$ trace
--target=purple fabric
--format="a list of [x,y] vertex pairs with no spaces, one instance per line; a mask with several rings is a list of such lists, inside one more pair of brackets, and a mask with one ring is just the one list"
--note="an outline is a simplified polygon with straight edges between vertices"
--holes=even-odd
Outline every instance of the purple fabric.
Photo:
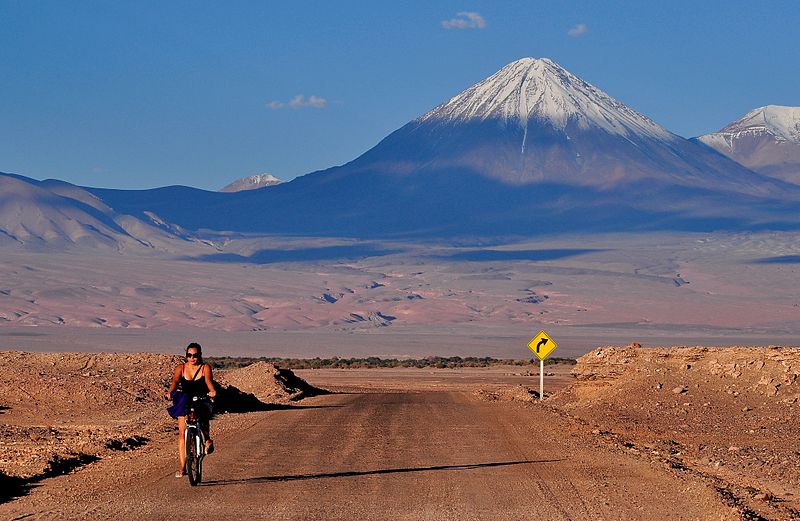
[[189,402],[189,396],[182,392],[176,390],[172,392],[171,397],[173,401],[173,405],[167,408],[167,412],[168,412],[170,416],[176,419],[180,416],[185,416],[186,412],[186,407]]

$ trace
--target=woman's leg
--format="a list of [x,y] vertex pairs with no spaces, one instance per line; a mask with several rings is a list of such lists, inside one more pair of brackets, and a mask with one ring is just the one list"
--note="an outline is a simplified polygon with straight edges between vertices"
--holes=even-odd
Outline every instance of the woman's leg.
[[212,414],[212,410],[209,404],[206,410],[205,417],[201,423],[201,428],[203,432],[205,440],[206,450],[208,451],[209,447],[213,442],[210,433],[210,418]]
[[202,423],[201,428],[202,428],[205,440],[206,449],[208,452],[209,447],[213,442],[210,433],[210,422],[211,421],[207,420]]
[[180,466],[179,469],[182,473],[185,468],[185,440],[186,420],[186,416],[179,416],[178,419],[179,432],[178,441],[178,449]]

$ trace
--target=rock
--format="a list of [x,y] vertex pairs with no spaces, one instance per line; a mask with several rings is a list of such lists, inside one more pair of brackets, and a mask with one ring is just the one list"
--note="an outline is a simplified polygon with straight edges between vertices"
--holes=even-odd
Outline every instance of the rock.
[[684,386],[680,386],[672,389],[672,393],[676,394],[680,394],[685,393],[688,391],[688,388]]

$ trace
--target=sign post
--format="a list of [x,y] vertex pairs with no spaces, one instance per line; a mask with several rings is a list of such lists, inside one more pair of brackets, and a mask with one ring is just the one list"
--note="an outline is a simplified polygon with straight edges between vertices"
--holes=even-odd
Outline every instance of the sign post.
[[539,391],[540,401],[543,399],[544,393],[543,389],[544,385],[544,360],[540,360],[540,382]]
[[556,343],[543,329],[527,344],[528,348],[535,354],[540,361],[539,396],[541,401],[544,395],[544,361],[557,347]]

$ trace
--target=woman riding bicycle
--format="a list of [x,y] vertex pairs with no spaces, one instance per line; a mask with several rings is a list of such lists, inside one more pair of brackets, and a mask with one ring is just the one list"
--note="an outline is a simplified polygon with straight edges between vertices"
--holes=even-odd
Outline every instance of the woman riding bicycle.
[[[186,349],[186,362],[179,365],[175,368],[171,384],[167,394],[167,399],[173,399],[173,406],[168,409],[169,414],[174,418],[178,419],[179,428],[178,447],[180,466],[175,476],[180,477],[184,476],[185,460],[185,450],[186,408],[194,396],[201,397],[209,396],[213,398],[216,394],[213,382],[213,376],[211,367],[203,362],[202,357],[201,346],[194,342],[188,345]],[[211,408],[209,402],[198,402],[204,404],[205,411],[203,415],[202,428],[206,441],[206,451],[209,455],[214,449],[213,441],[210,437],[210,427],[209,420],[211,413]]]

